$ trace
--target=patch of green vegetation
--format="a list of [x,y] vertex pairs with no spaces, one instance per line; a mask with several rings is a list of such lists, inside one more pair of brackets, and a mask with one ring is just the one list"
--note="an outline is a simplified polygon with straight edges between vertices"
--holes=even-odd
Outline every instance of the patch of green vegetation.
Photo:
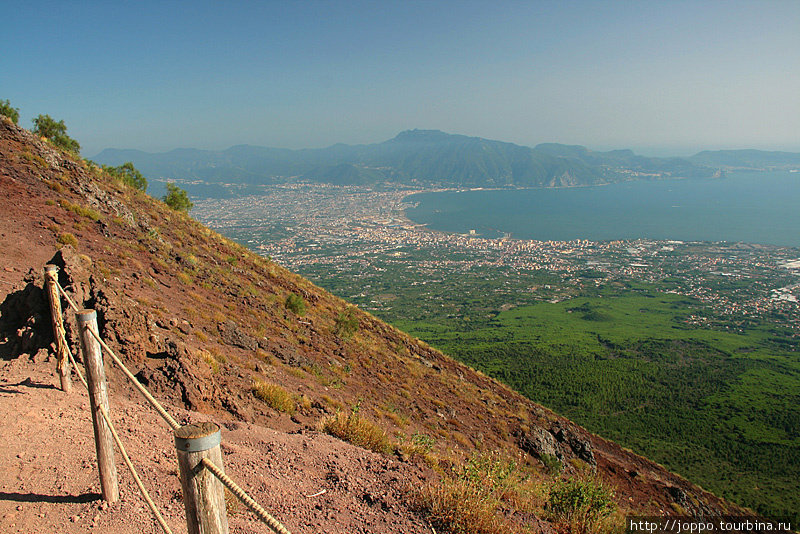
[[574,478],[567,480],[556,480],[551,487],[546,508],[553,520],[567,527],[569,532],[581,533],[586,532],[597,532],[599,523],[611,515],[616,508],[613,492],[598,479],[591,478]]
[[305,301],[301,296],[294,293],[290,293],[287,297],[285,301],[285,305],[286,309],[299,316],[303,316],[306,311],[306,305]]
[[349,339],[356,333],[359,327],[359,321],[357,316],[356,316],[354,308],[350,307],[339,313],[335,321],[335,334],[343,339]]
[[170,182],[166,184],[167,189],[167,193],[162,197],[162,201],[174,210],[182,212],[188,212],[193,207],[193,203],[189,200],[187,192],[173,183]]
[[604,290],[595,296],[576,298],[554,304],[538,303],[501,312],[479,325],[461,329],[444,320],[405,322],[404,329],[588,428],[633,449],[725,497],[773,517],[792,517],[800,507],[800,495],[792,488],[800,474],[800,362],[794,354],[781,350],[774,340],[784,335],[771,324],[755,322],[743,333],[697,328],[687,324],[687,317],[703,312],[700,302],[641,285],[632,290]]

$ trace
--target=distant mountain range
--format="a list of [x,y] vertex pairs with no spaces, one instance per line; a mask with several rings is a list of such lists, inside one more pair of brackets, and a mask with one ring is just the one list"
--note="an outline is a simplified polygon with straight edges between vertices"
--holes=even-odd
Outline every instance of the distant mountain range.
[[326,148],[293,150],[241,145],[221,151],[178,149],[163,153],[149,153],[137,150],[107,149],[93,158],[101,164],[117,165],[130,161],[151,180],[173,179],[248,185],[304,180],[344,185],[390,183],[427,186],[486,187],[572,186],[617,182],[634,179],[711,178],[720,176],[722,170],[740,168],[754,169],[800,167],[800,154],[750,150],[703,152],[688,158],[661,158],[638,156],[630,150],[598,152],[580,146],[551,143],[541,144],[533,148],[509,143],[430,130],[408,130],[385,142],[365,145],[337,144]]

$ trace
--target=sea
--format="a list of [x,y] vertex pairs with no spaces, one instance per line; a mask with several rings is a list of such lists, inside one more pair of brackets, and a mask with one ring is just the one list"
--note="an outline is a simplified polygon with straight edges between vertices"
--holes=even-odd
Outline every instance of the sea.
[[633,239],[742,242],[794,247],[800,247],[800,172],[780,171],[728,173],[719,179],[643,180],[588,187],[453,191],[420,193],[409,196],[406,201],[417,205],[406,210],[406,217],[433,230],[494,238],[505,236],[521,239],[565,241],[583,239],[595,241]]

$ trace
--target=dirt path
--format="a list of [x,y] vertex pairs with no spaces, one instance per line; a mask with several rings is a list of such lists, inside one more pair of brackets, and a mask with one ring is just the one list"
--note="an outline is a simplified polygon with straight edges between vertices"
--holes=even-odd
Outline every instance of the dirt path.
[[[109,506],[100,499],[88,398],[79,381],[70,395],[57,390],[52,359],[41,354],[33,360],[25,356],[0,364],[0,457],[4,469],[0,470],[0,533],[58,532],[63,533],[93,532],[115,534],[138,532],[143,534],[160,532],[118,454],[117,459],[122,501]],[[223,450],[226,472],[294,533],[431,533],[431,529],[401,503],[401,489],[408,481],[419,481],[421,474],[411,465],[349,445],[323,434],[307,431],[290,435],[243,422],[223,422]],[[170,527],[175,533],[186,532],[174,447],[169,429],[144,402],[117,395],[112,395],[112,417],[134,463]],[[271,532],[240,504],[229,514],[231,532]],[[182,422],[209,420],[208,416],[170,407],[171,413]]]

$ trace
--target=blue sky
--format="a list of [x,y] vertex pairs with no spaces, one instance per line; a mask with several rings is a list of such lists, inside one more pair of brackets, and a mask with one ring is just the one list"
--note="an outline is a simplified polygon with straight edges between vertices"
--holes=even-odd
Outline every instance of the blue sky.
[[337,143],[378,143],[410,128],[437,129],[530,145],[546,142],[581,144],[597,149],[632,147],[646,154],[689,154],[697,150],[744,147],[800,151],[800,0],[627,2],[548,1],[248,2],[1,2],[5,20],[0,35],[0,96],[19,109],[25,127],[41,112],[65,121],[87,157],[109,147],[164,151],[179,147],[222,149],[241,143],[290,148],[319,147]]

